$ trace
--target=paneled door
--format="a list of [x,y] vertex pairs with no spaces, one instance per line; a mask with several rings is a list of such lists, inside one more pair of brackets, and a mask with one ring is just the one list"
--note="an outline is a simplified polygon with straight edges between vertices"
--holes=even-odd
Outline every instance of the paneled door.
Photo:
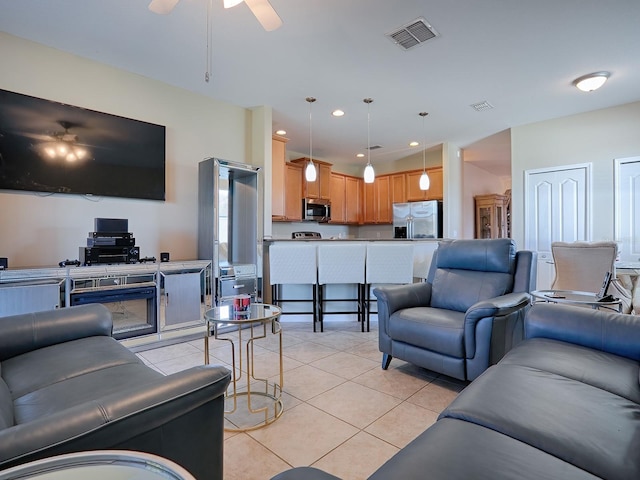
[[555,241],[571,242],[576,241],[589,241],[591,236],[590,216],[591,164],[582,164],[556,168],[529,170],[525,172],[525,244],[524,248],[538,252],[538,268],[537,289],[549,289],[555,275],[551,250],[551,243]]
[[619,259],[624,262],[640,262],[640,157],[630,157],[615,160],[615,237],[619,245]]

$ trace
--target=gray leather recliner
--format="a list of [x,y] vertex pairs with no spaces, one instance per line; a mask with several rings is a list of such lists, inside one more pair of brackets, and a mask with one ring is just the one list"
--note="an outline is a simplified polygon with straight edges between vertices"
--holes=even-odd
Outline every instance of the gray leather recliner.
[[522,319],[530,301],[528,293],[535,288],[536,268],[536,253],[528,251],[516,251],[515,241],[509,239],[477,240],[443,240],[434,254],[426,282],[407,285],[374,288],[374,293],[378,299],[379,347],[383,354],[382,368],[387,369],[393,356],[427,369],[463,380],[473,380],[522,339]]

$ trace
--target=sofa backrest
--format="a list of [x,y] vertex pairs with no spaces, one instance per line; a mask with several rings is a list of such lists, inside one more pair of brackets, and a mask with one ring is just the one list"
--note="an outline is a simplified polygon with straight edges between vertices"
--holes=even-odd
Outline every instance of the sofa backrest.
[[431,307],[463,312],[479,301],[503,295],[512,291],[514,284],[514,275],[516,267],[516,243],[510,239],[448,240],[440,242],[432,260],[432,264],[428,279],[432,284]]

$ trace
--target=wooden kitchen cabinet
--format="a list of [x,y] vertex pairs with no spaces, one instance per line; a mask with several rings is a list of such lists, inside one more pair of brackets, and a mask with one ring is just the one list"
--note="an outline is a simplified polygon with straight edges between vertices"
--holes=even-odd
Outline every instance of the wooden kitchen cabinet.
[[300,221],[302,218],[302,167],[297,164],[293,164],[286,161],[286,145],[288,139],[274,134],[272,137],[272,221]]
[[331,218],[330,223],[342,224],[346,223],[346,178],[343,174],[331,173]]
[[406,174],[403,172],[399,173],[390,175],[390,179],[391,199],[392,203],[402,203],[407,202],[406,183]]
[[475,238],[485,239],[502,238],[506,238],[509,230],[507,223],[507,209],[509,197],[504,195],[496,194],[491,194],[487,195],[474,196],[476,213],[475,218],[476,227]]
[[351,224],[356,224],[360,223],[362,215],[362,190],[363,180],[355,177],[345,176],[345,215],[346,223]]
[[302,184],[303,198],[325,199],[327,200],[331,199],[331,170],[332,164],[323,161],[313,160],[313,162],[316,166],[317,176],[316,180],[312,182],[307,182],[304,176],[307,164],[309,160],[307,156],[299,159],[292,160],[291,163],[302,165]]
[[406,181],[407,201],[443,200],[443,172],[441,167],[440,167],[426,169],[430,179],[430,186],[429,190],[420,190],[419,185],[419,180],[422,174],[423,170],[418,170],[406,172]]
[[286,162],[285,167],[285,214],[284,221],[302,221],[302,167],[299,165]]
[[364,189],[363,193],[364,201],[364,207],[363,224],[379,224],[392,223],[392,205],[390,192],[391,184],[389,175],[376,176],[374,183],[368,184],[364,182]]
[[362,179],[338,173],[331,173],[331,219],[330,223],[341,224],[359,224],[361,215],[361,189]]

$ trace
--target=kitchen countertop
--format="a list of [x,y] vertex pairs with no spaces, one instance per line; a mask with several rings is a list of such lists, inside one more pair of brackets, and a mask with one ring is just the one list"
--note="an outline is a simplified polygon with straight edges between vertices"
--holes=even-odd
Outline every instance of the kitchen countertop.
[[442,238],[418,238],[414,239],[396,238],[336,238],[306,239],[296,239],[281,237],[283,238],[264,238],[263,243],[286,242],[302,242],[300,241],[309,242],[334,242],[338,241],[345,242],[408,242],[437,242],[443,240]]

